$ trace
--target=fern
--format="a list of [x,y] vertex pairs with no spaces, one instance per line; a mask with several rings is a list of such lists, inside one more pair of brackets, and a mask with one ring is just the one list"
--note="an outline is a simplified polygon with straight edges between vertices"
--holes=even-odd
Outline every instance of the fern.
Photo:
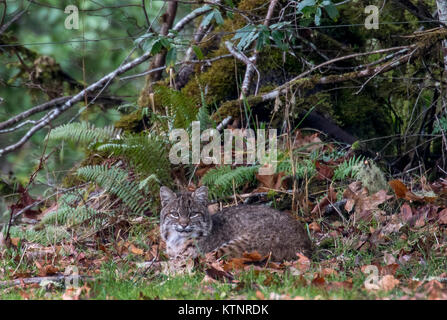
[[173,117],[173,122],[172,124],[174,128],[182,128],[186,129],[191,125],[192,121],[195,121],[198,113],[197,102],[193,99],[180,92],[164,86],[156,86],[154,90],[156,94],[161,100],[162,105],[168,109],[169,113]]
[[171,180],[170,172],[171,166],[168,155],[169,150],[167,142],[161,138],[153,135],[146,135],[126,134],[122,139],[112,141],[108,143],[98,146],[98,150],[107,152],[112,155],[122,156],[129,161],[139,176],[144,179],[151,177],[150,181],[153,187],[150,189],[158,192],[159,184],[169,184]]
[[70,227],[80,224],[86,221],[93,222],[93,226],[96,228],[105,221],[106,216],[110,216],[111,213],[101,212],[84,205],[79,205],[82,200],[80,194],[68,193],[60,197],[58,201],[58,209],[46,214],[41,221],[44,225],[62,225]]
[[342,180],[348,178],[356,178],[357,175],[361,167],[364,160],[364,156],[360,156],[358,157],[354,156],[348,160],[346,160],[340,164],[334,172],[333,179],[334,180]]
[[211,117],[209,106],[207,105],[205,97],[203,92],[201,92],[201,101],[202,105],[197,114],[197,118],[196,120],[200,122],[200,128],[202,131],[207,129],[211,127],[216,127],[216,123],[215,122]]
[[441,117],[440,116],[439,121],[436,121],[434,126],[433,133],[434,134],[440,134],[446,131],[447,131],[447,116],[445,115]]
[[87,145],[96,143],[100,142],[104,142],[116,137],[120,132],[112,126],[102,128],[98,128],[91,124],[87,122],[81,122],[77,123],[71,123],[62,125],[54,129],[47,135],[47,139],[51,141],[56,141],[63,140],[70,141],[74,143],[79,143],[83,145]]
[[228,165],[209,170],[203,177],[202,182],[203,184],[209,187],[209,192],[212,198],[216,198],[228,196],[233,193],[233,186],[236,190],[245,184],[253,182],[255,178],[255,175],[259,168],[259,165],[246,167],[238,167],[233,169],[231,166]]
[[[308,159],[304,159],[300,161],[295,161],[295,175],[297,179],[303,179],[306,177],[311,178],[317,173],[314,161]],[[287,156],[280,160],[277,166],[277,173],[283,172],[287,175],[293,175],[292,165],[289,157]]]
[[11,237],[16,238],[24,239],[29,242],[38,243],[43,245],[47,245],[57,243],[62,241],[71,237],[70,233],[64,227],[60,226],[47,226],[41,230],[36,230],[32,228],[28,229],[24,229],[19,226],[11,226],[10,233]]
[[101,187],[105,189],[105,190],[121,199],[134,214],[141,214],[148,209],[149,204],[140,192],[138,185],[133,181],[129,181],[127,172],[116,167],[108,168],[104,165],[96,165],[94,166],[90,166],[82,167],[77,170],[78,175],[83,177],[88,181],[97,183]]

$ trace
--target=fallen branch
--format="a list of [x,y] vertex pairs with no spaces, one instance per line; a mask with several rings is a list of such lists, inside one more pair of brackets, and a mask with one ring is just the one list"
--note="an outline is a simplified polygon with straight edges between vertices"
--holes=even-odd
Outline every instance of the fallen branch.
[[39,284],[43,282],[63,282],[67,279],[77,279],[75,278],[81,279],[84,281],[92,281],[95,279],[94,278],[90,276],[72,275],[58,275],[54,276],[43,277],[23,278],[13,280],[1,281],[0,282],[0,288],[4,288],[22,285]]

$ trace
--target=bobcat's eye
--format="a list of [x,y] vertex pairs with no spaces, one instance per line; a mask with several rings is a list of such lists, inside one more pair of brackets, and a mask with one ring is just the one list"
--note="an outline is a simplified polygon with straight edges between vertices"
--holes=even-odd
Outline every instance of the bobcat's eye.
[[190,219],[196,218],[200,216],[200,214],[198,213],[194,213],[194,214],[190,216]]
[[170,216],[168,217],[174,218],[178,218],[178,217],[177,213],[172,213],[168,214]]

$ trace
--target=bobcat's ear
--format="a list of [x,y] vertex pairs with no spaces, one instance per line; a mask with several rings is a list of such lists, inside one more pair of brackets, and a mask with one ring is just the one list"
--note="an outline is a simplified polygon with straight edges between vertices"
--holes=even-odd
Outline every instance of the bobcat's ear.
[[204,186],[202,186],[200,187],[194,191],[193,196],[193,198],[201,202],[206,203],[208,202],[208,187]]
[[172,200],[176,198],[176,194],[171,190],[168,188],[164,186],[163,185],[160,189],[160,196],[161,202],[163,207],[167,204]]

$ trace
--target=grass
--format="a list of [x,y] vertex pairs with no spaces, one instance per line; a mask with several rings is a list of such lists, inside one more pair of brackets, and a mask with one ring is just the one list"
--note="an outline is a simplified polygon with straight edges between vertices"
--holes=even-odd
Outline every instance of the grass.
[[[406,292],[399,286],[389,292],[373,292],[365,290],[364,283],[368,274],[360,272],[360,265],[368,265],[377,261],[377,255],[369,250],[360,251],[354,250],[343,243],[340,239],[335,239],[332,257],[324,261],[338,260],[337,274],[324,275],[324,283],[318,283],[314,279],[321,272],[323,265],[317,260],[312,262],[310,269],[300,275],[288,268],[284,272],[250,265],[246,270],[235,271],[233,283],[221,281],[204,282],[205,273],[199,270],[191,274],[172,276],[150,271],[143,275],[140,269],[136,269],[135,262],[139,257],[130,254],[118,262],[111,260],[106,261],[101,264],[94,281],[85,283],[89,289],[88,294],[83,294],[80,298],[99,299],[213,299],[258,299],[263,297],[267,299],[276,298],[331,299],[373,299],[389,297],[397,298],[405,296]],[[434,250],[430,255],[425,257],[426,263],[416,263],[398,268],[395,275],[402,284],[414,278],[420,278],[439,275],[447,269],[447,257],[437,254]],[[12,288],[0,289],[0,299],[61,299],[65,291],[63,286],[53,286],[49,288],[42,287]],[[10,255],[10,259],[3,259],[0,263],[0,270],[10,270],[5,275],[7,279],[12,276],[11,270],[16,270],[16,274],[23,272],[30,274],[37,273],[39,268],[23,259],[19,266],[17,259],[21,250],[10,250],[2,256]],[[393,243],[392,247],[378,248],[376,252],[405,249],[412,242],[416,241],[422,236],[411,233],[408,242],[398,239]],[[343,282],[352,278],[352,288],[332,287],[331,284]]]

